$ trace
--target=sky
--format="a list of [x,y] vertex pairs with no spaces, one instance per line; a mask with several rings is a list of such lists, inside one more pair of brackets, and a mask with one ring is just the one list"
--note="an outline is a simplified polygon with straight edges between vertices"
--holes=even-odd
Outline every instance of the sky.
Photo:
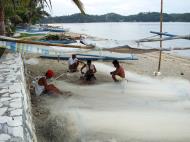
[[[85,11],[87,14],[99,15],[113,12],[116,13],[123,15],[127,15],[136,14],[140,12],[159,12],[160,10],[160,0],[80,0],[82,1],[84,5]],[[52,0],[52,5],[53,7],[50,13],[53,16],[57,16],[68,15],[76,13],[80,13],[78,9],[71,0]],[[189,12],[190,14],[190,0],[163,0],[164,2],[164,12],[167,13],[184,13]]]

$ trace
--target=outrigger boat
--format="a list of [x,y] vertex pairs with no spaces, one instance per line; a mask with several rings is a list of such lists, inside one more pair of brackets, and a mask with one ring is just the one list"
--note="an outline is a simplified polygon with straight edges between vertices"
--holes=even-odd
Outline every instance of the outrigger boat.
[[167,36],[163,38],[147,38],[141,39],[135,42],[138,42],[136,43],[145,42],[150,42],[163,41],[170,40],[179,39],[183,39],[190,40],[190,35],[176,35],[165,32],[163,33],[164,32],[160,32],[150,31],[150,33],[155,34],[159,36],[162,35],[163,36]]
[[35,41],[40,42],[49,43],[62,44],[68,44],[75,43],[78,41],[70,39],[56,40],[47,40],[43,39],[41,40],[32,40]]
[[[121,60],[138,60],[138,58],[132,55],[129,57],[130,56],[126,57],[118,57],[108,56],[104,56],[89,54],[76,54],[78,59],[81,60],[85,61],[88,60],[94,60],[92,61],[101,60],[106,61]],[[44,55],[39,57],[46,59],[59,60],[67,60],[71,57],[67,55],[63,56],[54,56]]]

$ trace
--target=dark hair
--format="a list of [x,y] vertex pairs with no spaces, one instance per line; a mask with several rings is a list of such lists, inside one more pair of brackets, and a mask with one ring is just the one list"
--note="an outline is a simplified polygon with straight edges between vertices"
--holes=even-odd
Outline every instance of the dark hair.
[[91,60],[87,60],[87,64],[91,64]]
[[119,61],[118,60],[114,60],[111,62],[115,65],[119,65]]
[[76,58],[76,54],[72,54],[72,58]]

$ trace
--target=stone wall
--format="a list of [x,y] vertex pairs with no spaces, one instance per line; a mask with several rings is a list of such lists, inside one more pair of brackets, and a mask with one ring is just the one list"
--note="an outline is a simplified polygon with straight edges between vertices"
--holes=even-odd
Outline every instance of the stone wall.
[[12,54],[7,54],[6,57],[0,59],[0,141],[5,142],[37,142],[36,138],[34,126],[32,122],[31,105],[29,93],[26,84],[24,73],[24,68],[22,59],[20,54],[19,53],[16,53]]

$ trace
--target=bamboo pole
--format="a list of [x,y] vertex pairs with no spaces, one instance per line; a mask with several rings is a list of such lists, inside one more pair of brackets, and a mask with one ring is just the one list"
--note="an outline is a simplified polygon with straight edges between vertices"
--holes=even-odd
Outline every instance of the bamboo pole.
[[74,48],[89,49],[94,49],[94,46],[86,46],[72,45],[59,44],[51,43],[38,42],[34,41],[22,40],[11,38],[4,38],[0,37],[0,40],[3,41],[15,42],[19,43],[28,44],[40,45],[47,46],[56,46],[68,48]]
[[[173,37],[160,38],[148,39],[143,39],[135,42],[138,42],[136,43],[145,42],[150,42],[163,41],[172,40],[181,39],[190,40],[190,35],[180,36],[181,35]],[[162,33],[162,35],[163,35],[163,34]]]
[[[161,6],[160,19],[160,33],[163,33],[162,32],[163,24],[162,26],[163,20],[163,0],[161,0]],[[160,48],[159,57],[158,70],[158,74],[160,71],[161,67],[162,53],[162,40],[160,40]],[[162,39],[162,34],[160,35],[160,39]]]

